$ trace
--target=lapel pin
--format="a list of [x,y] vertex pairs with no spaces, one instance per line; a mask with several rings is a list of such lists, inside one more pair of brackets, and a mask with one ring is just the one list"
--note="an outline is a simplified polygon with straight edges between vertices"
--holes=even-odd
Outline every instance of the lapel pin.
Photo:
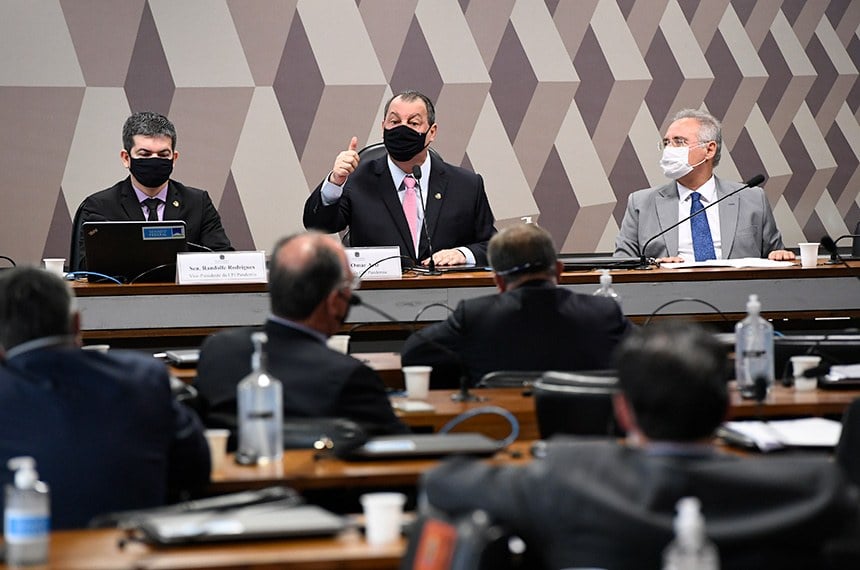
[[179,207],[180,204],[179,201],[175,200],[172,203],[173,206],[175,207]]
[[440,200],[442,197],[441,193],[436,193],[434,196],[434,197],[436,200]]

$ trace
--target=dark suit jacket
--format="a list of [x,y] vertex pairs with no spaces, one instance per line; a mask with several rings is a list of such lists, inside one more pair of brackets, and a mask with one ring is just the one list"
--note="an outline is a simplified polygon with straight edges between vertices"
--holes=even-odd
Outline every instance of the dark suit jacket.
[[[372,246],[399,246],[402,254],[414,258],[411,235],[387,162],[387,155],[376,159],[362,161],[345,183],[342,197],[337,203],[327,206],[322,204],[321,183],[308,198],[305,205],[303,221],[306,228],[332,233],[341,231],[348,226],[350,245],[357,247]],[[478,265],[487,265],[486,250],[488,241],[494,232],[494,219],[485,193],[482,176],[446,163],[431,153],[430,188],[422,188],[426,196],[426,221],[434,251],[466,246],[474,253]],[[429,258],[430,252],[425,233],[421,232],[418,260]]]
[[446,321],[432,325],[410,336],[402,348],[403,365],[428,364],[435,366],[431,380],[434,388],[457,386],[459,368],[448,350],[456,352],[474,384],[485,374],[497,370],[593,370],[610,368],[612,352],[631,326],[615,301],[608,298],[579,294],[544,281],[531,281],[512,291],[462,301]]
[[[783,249],[783,243],[764,191],[758,187],[745,189],[718,204],[720,221],[721,253],[723,259],[751,257],[766,258],[771,251]],[[615,256],[640,256],[639,249],[650,239],[678,221],[679,194],[677,185],[674,181],[662,186],[637,191],[630,195],[627,207],[616,242]],[[659,257],[676,256],[678,252],[678,230],[676,228],[650,242],[644,254],[648,257]],[[718,199],[741,187],[739,183],[725,181],[715,176],[716,193]]]
[[[268,371],[283,384],[284,418],[319,417],[335,417],[352,419],[377,433],[400,433],[409,431],[396,417],[388,400],[382,380],[369,368],[356,359],[329,349],[325,344],[305,332],[268,320],[264,327],[267,336]],[[237,412],[236,390],[239,382],[251,371],[250,362],[253,349],[250,337],[255,329],[248,327],[220,332],[207,338],[201,349],[195,384],[209,406],[209,412],[234,416]]]
[[790,456],[746,459],[720,454],[687,455],[649,452],[607,442],[552,439],[546,459],[537,459],[525,467],[495,467],[486,463],[461,461],[447,464],[429,473],[423,484],[431,504],[447,512],[461,512],[479,508],[520,535],[531,548],[541,552],[550,568],[595,567],[608,569],[661,568],[661,553],[673,537],[672,523],[677,500],[693,495],[701,500],[707,535],[717,544],[723,570],[824,568],[820,550],[827,539],[852,530],[858,516],[857,489],[847,486],[840,470],[824,456]]
[[[168,190],[164,213],[164,220],[185,220],[187,241],[192,244],[198,244],[215,251],[224,251],[233,249],[222,225],[220,216],[206,191],[186,186],[171,179],[168,183]],[[81,204],[81,223],[91,221],[122,221],[145,220],[142,209],[132,186],[130,176],[109,188],[91,195]],[[79,239],[80,260],[71,260],[73,268],[85,269],[86,265],[83,235]]]
[[11,358],[0,367],[0,465],[0,482],[11,483],[12,473],[5,468],[8,458],[23,455],[34,456],[41,479],[50,485],[53,528],[83,527],[95,515],[120,510],[146,508],[165,504],[170,490],[195,488],[200,489],[208,483],[210,469],[209,450],[199,421],[194,413],[177,403],[171,395],[166,367],[150,357],[119,351],[102,354],[71,347],[51,347],[24,352]]

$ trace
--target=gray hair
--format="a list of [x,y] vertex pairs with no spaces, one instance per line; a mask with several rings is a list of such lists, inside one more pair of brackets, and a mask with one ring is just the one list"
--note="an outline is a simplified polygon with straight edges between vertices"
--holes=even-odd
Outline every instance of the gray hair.
[[672,122],[687,118],[691,118],[697,120],[699,124],[698,137],[701,142],[712,141],[716,142],[716,151],[713,160],[713,165],[716,166],[720,163],[722,145],[721,126],[721,122],[708,112],[689,108],[681,110],[674,115]]

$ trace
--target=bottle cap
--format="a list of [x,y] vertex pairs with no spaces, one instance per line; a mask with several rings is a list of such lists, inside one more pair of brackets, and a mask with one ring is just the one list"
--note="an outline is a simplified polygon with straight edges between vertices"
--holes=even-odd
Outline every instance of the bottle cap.
[[601,269],[600,284],[603,285],[612,285],[612,277],[608,269]]
[[16,487],[20,489],[30,489],[34,487],[38,481],[38,474],[35,469],[36,466],[34,458],[27,456],[10,458],[7,463],[8,468],[15,471],[15,475],[14,479]]
[[748,300],[746,308],[748,313],[756,314],[760,314],[761,305],[757,294],[750,294]]

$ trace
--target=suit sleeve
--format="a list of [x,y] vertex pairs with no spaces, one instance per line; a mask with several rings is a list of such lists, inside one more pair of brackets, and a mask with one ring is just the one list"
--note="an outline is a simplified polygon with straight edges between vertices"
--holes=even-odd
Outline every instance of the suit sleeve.
[[207,191],[203,191],[203,197],[200,238],[201,244],[215,251],[231,251],[234,249],[222,225],[221,218],[210,197]]
[[321,182],[308,197],[304,205],[303,223],[305,228],[309,230],[317,230],[329,233],[336,233],[346,228],[350,222],[350,210],[349,193],[346,185],[340,199],[336,202],[327,206],[323,204],[321,192],[323,184]]
[[494,225],[494,217],[485,191],[483,178],[478,174],[478,192],[476,198],[474,224],[474,242],[465,246],[471,250],[475,257],[476,265],[483,266],[488,265],[487,254],[486,254],[489,239],[493,236],[496,231]]
[[195,412],[171,398],[172,411],[174,419],[174,430],[168,458],[168,487],[170,494],[174,497],[192,496],[197,495],[204,490],[210,479],[211,465],[208,445],[204,435],[202,425]]
[[347,417],[362,424],[372,434],[386,434],[409,433],[409,428],[398,419],[385,392],[384,383],[372,369],[358,362],[343,387],[343,392],[339,401],[338,416]]
[[619,233],[616,239],[614,257],[625,256],[631,257],[639,256],[639,242],[638,238],[639,230],[639,209],[635,203],[635,199],[636,193],[629,195],[626,211],[624,215]]

